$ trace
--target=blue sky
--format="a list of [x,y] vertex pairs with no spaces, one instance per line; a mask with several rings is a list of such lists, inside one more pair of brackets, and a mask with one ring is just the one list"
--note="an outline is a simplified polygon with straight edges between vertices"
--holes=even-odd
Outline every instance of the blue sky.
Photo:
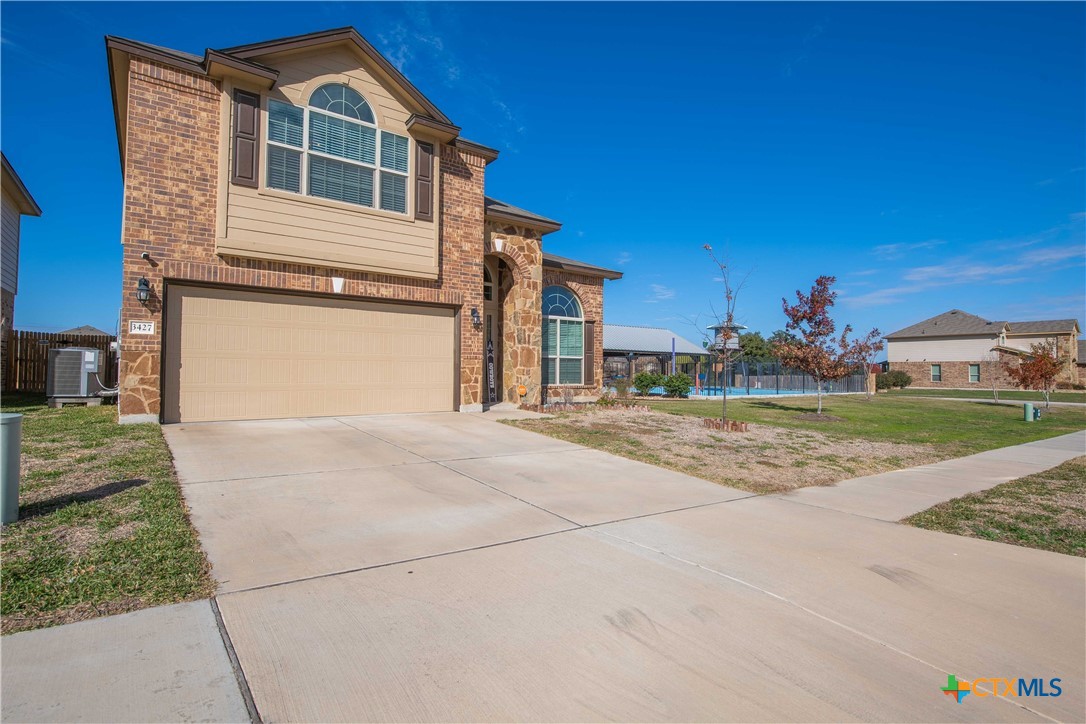
[[953,307],[997,319],[1083,318],[1086,185],[1086,6],[1080,3],[406,4],[331,3],[215,4],[60,4],[2,3],[2,147],[46,213],[25,221],[16,327],[52,330],[83,324],[114,330],[120,298],[121,181],[102,36],[111,33],[192,52],[353,24],[473,139],[502,150],[488,171],[488,194],[564,222],[563,231],[545,237],[547,251],[621,269],[626,278],[606,285],[606,322],[668,327],[697,340],[692,318],[707,323],[723,289],[702,246],[711,243],[747,281],[736,312],[744,324],[767,333],[784,325],[780,300],[824,273],[839,277],[838,321],[889,332]]

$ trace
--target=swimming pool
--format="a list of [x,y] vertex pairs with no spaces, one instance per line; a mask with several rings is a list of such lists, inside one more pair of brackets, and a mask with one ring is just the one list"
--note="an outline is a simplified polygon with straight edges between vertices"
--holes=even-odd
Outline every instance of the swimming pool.
[[[727,397],[753,396],[814,394],[815,390],[781,390],[762,388],[751,388],[748,392],[747,388],[728,388]],[[689,396],[700,396],[719,397],[724,396],[720,387],[707,388],[698,388],[690,387]],[[649,392],[649,396],[663,396],[665,392],[663,387],[654,387]],[[615,388],[608,388],[611,393],[615,392]]]

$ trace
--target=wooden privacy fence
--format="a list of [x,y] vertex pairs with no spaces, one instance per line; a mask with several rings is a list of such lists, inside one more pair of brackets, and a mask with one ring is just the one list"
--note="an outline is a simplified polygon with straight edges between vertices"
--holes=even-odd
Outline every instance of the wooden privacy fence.
[[77,335],[10,330],[6,340],[3,363],[5,392],[45,392],[48,350],[67,347],[80,347],[97,348],[103,352],[103,369],[100,375],[102,383],[107,387],[115,387],[117,376],[117,356],[110,346],[116,337],[108,335]]

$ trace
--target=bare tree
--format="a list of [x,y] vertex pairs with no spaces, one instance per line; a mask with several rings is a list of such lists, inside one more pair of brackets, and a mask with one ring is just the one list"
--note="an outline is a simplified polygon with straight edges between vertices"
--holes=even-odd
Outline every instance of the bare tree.
[[999,389],[998,385],[999,379],[999,374],[1002,370],[1001,360],[998,352],[992,350],[984,355],[982,361],[984,373],[987,374],[992,392],[994,402],[999,403]]
[[724,284],[724,306],[722,314],[717,314],[716,336],[712,342],[722,355],[724,379],[722,386],[722,425],[727,425],[727,398],[730,349],[730,343],[733,338],[737,339],[739,326],[736,324],[735,313],[737,297],[749,277],[748,271],[742,279],[736,280],[734,271],[723,256],[718,256],[710,244],[704,244],[704,248],[720,272],[719,280]]

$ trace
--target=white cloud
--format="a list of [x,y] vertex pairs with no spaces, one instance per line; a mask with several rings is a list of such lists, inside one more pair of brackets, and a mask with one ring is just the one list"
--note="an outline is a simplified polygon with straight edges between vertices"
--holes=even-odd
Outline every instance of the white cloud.
[[675,297],[675,290],[663,285],[657,284],[650,284],[651,296],[645,300],[645,303],[657,303],[664,300],[668,300]]
[[872,254],[881,259],[886,260],[893,260],[903,258],[908,252],[934,248],[946,243],[944,240],[933,239],[924,242],[902,243],[887,244],[875,246],[871,251]]
[[621,266],[628,264],[632,259],[630,253],[626,251],[622,251],[616,259],[616,263]]
[[1054,247],[1032,250],[1022,255],[1022,261],[1029,264],[1053,264],[1065,261],[1086,257],[1086,248],[1081,245]]

